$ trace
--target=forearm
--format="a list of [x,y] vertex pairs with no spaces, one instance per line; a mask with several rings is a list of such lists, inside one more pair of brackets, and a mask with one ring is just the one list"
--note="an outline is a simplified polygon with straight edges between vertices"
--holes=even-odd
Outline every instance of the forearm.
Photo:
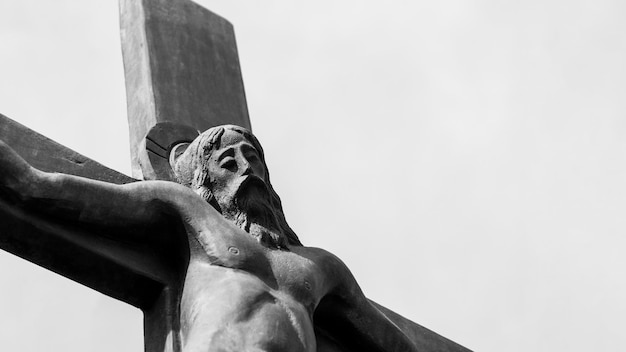
[[30,210],[47,213],[57,217],[86,224],[91,224],[106,227],[127,227],[142,224],[148,227],[153,218],[158,217],[158,201],[150,197],[149,190],[136,184],[118,185],[66,174],[43,172],[35,169],[33,173],[32,182],[26,189],[23,195],[23,206]]
[[149,229],[162,219],[165,208],[159,200],[158,185],[138,185],[144,182],[125,185],[119,185],[63,174],[43,172],[32,167],[6,144],[0,141],[0,199],[30,212],[51,215],[55,218],[76,222],[99,229],[115,228],[123,230],[114,233],[131,233],[134,227],[141,227]]
[[34,184],[37,170],[32,167],[12,149],[2,141],[0,141],[0,197],[10,202],[17,203],[21,203],[30,196],[30,185]]

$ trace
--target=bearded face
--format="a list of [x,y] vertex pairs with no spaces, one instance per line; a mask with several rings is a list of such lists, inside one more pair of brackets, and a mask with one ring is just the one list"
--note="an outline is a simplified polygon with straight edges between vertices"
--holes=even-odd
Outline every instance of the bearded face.
[[265,166],[258,151],[242,134],[235,131],[225,130],[220,139],[219,148],[213,151],[207,160],[208,176],[205,184],[211,191],[214,198],[214,202],[218,205],[223,216],[231,221],[266,244],[272,245],[279,237],[279,222],[276,209],[272,206],[270,192],[265,177],[266,173]]
[[264,244],[276,248],[286,248],[287,244],[301,245],[300,241],[285,220],[280,200],[270,183],[260,144],[250,132],[240,127],[231,125],[215,127],[203,133],[191,143],[181,156],[174,160],[173,168],[180,183],[189,187],[195,191],[220,212],[226,219],[230,220]]
[[219,146],[216,150],[211,151],[210,156],[205,160],[208,174],[204,184],[210,188],[214,197],[222,212],[225,213],[239,207],[238,198],[259,198],[258,201],[265,200],[269,196],[265,178],[266,170],[257,150],[242,134],[227,129],[220,137]]

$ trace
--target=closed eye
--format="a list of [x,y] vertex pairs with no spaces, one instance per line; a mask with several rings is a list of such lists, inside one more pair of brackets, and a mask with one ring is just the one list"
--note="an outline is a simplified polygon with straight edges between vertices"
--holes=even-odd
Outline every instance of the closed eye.
[[242,151],[244,155],[245,158],[249,161],[255,161],[255,162],[260,160],[257,150],[251,146],[245,143],[242,147]]
[[248,153],[250,154],[246,155],[246,159],[251,162],[256,162],[260,160],[256,153]]
[[236,168],[237,164],[235,160],[236,159],[230,158],[225,158],[220,165],[220,167],[232,171]]

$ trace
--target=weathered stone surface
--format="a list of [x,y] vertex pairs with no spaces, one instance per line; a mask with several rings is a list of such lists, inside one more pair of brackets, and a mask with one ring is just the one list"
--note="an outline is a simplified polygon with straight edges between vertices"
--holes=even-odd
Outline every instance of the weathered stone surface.
[[172,156],[183,151],[185,147],[199,135],[198,131],[192,127],[169,122],[166,122],[157,124],[149,130],[138,152],[140,166],[144,179],[149,180],[165,180],[177,182],[176,176],[172,172],[171,162]]
[[0,115],[0,139],[12,147],[23,158],[33,166],[43,171],[54,172],[61,172],[118,184],[122,184],[137,181],[137,180],[110,169],[36,132],[1,114]]
[[[232,27],[228,22],[187,0],[121,0],[121,17],[134,174],[144,179],[179,180],[196,192],[166,183],[139,183],[86,158],[0,115],[0,137],[29,163],[42,171],[70,174],[105,181],[100,183],[84,179],[43,174],[35,184],[37,191],[22,199],[11,186],[0,186],[0,247],[113,297],[144,310],[146,351],[181,351],[187,348],[245,350],[257,344],[289,351],[307,350],[316,343],[318,352],[377,350],[394,351],[469,351],[365,298],[344,265],[324,250],[303,247],[282,216],[280,201],[271,186],[260,145],[249,132],[237,132],[246,138],[220,140],[217,153],[233,153],[222,159],[211,159],[210,148],[199,148],[200,154],[188,159],[184,148],[176,149],[178,143],[193,140],[198,131],[227,122],[250,127]],[[173,153],[189,164],[173,171],[170,164],[178,165]],[[13,171],[6,162],[0,176],[10,178]],[[257,215],[265,209],[272,209],[267,221]],[[206,179],[198,178],[198,168],[206,167]],[[246,218],[241,229],[234,226],[243,214]],[[33,184],[21,183],[17,190],[27,190]],[[244,203],[239,200],[245,192],[250,193]],[[218,339],[208,331],[221,331]],[[273,323],[282,326],[268,330]]]
[[202,131],[214,126],[228,123],[250,128],[250,124],[233,28],[229,22],[191,1],[175,0],[120,0],[120,20],[127,93],[128,117],[131,128],[130,142],[133,161],[133,177],[142,178],[137,155],[140,145],[147,133],[155,124],[168,121],[190,126]]
[[[129,185],[121,186],[87,179],[32,173],[23,160],[0,143],[0,244],[2,248],[144,310],[147,351],[180,351],[189,348],[244,350],[260,345],[293,351],[306,350],[315,344],[320,352],[375,350],[396,351],[468,351],[462,347],[437,335],[366,299],[346,267],[327,251],[303,246],[285,221],[279,199],[271,185],[261,146],[249,132],[235,126],[213,129],[202,134],[174,162],[177,177],[195,193],[171,183],[144,183],[119,175],[3,117],[0,123],[0,138],[10,139],[30,162],[50,171],[63,171],[43,160],[46,150],[54,150],[71,161],[81,160],[80,165],[94,165],[92,169],[78,168],[83,176],[101,172]],[[36,140],[40,153],[23,147]],[[166,134],[157,133],[155,139],[169,139]],[[20,144],[9,136],[21,135]],[[233,225],[243,217],[241,228]],[[259,218],[259,211],[270,211]]]
[[470,350],[412,321],[394,312],[375,302],[371,301],[376,307],[392,321],[411,339],[418,349],[420,351],[453,352],[471,352]]
[[[175,277],[163,256],[164,251],[149,250],[138,244],[122,243],[110,239],[117,236],[108,232],[95,233],[78,225],[53,216],[47,216],[31,209],[21,208],[9,203],[5,197],[0,197],[0,248],[116,299],[120,300],[143,310],[145,318],[146,351],[163,351],[166,343],[167,332],[172,330],[171,310],[176,303],[168,287],[176,287]],[[110,169],[43,136],[0,114],[0,140],[6,143],[31,165],[43,171],[64,173],[117,184],[128,184],[137,180]],[[153,228],[154,234],[168,231],[168,228]]]

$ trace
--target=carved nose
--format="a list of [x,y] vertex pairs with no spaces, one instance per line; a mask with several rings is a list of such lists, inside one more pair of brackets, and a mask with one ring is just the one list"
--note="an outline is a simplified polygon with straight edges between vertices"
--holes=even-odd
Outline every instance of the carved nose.
[[249,175],[253,174],[253,171],[251,165],[246,161],[245,160],[242,164],[242,166],[243,170],[242,175]]

